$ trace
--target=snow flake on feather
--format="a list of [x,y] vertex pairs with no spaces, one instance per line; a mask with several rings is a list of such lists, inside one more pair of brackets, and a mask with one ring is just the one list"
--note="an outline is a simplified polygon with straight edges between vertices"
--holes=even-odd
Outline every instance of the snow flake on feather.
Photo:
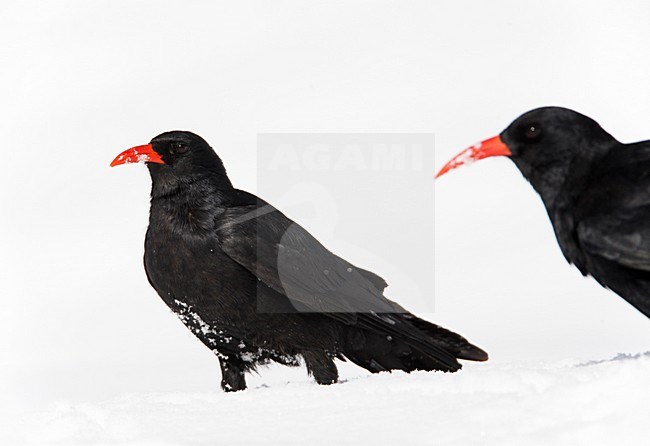
[[240,356],[243,361],[248,362],[254,362],[257,358],[261,352],[260,350],[257,355],[252,352],[243,352]]
[[219,358],[224,360],[228,360],[229,358],[229,356],[223,354],[216,349],[212,349],[213,353]]
[[396,321],[392,318],[388,316],[386,316],[380,315],[373,311],[369,312],[374,316],[390,324],[391,325],[395,325],[396,323]]
[[[197,336],[202,335],[207,338],[207,342],[211,345],[214,346],[218,345],[219,341],[222,343],[230,343],[233,338],[224,334],[223,330],[217,330],[213,328],[207,323],[186,303],[176,299],[174,301],[178,307],[178,308],[175,312],[181,321]],[[218,340],[213,337],[216,336]]]
[[214,334],[218,333],[198,315],[190,306],[183,302],[175,299],[175,303],[179,306],[178,316],[185,325],[191,327],[192,331],[198,334],[199,331],[202,335]]
[[[199,314],[193,310],[192,306],[175,298],[174,302],[176,305],[175,313],[184,324],[196,335],[205,340],[213,347],[217,347],[221,344],[229,344],[233,341],[233,337],[226,335],[223,330],[213,328],[201,318]],[[264,350],[260,348],[244,351],[248,347],[244,341],[240,340],[236,346],[240,350],[239,357],[245,362],[253,363],[261,361],[268,361],[268,353],[277,358],[287,363],[295,363],[295,357],[288,355],[282,355],[270,350]],[[213,353],[219,358],[227,361],[230,357],[222,353],[216,348],[212,348]]]

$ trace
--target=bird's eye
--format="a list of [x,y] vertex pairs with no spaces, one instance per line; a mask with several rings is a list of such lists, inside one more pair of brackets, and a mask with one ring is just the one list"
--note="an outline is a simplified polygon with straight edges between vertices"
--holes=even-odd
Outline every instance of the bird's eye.
[[541,134],[541,127],[537,124],[533,124],[526,126],[524,133],[525,137],[530,140],[534,140],[538,138]]
[[187,144],[180,142],[175,142],[177,143],[172,143],[172,152],[178,154],[182,154],[186,153],[189,149],[189,147]]

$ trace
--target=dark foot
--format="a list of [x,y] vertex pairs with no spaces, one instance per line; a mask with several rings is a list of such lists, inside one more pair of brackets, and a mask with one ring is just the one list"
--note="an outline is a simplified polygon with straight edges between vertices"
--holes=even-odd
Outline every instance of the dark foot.
[[232,392],[246,389],[246,385],[244,373],[245,373],[245,368],[240,365],[237,360],[229,359],[219,358],[222,373],[221,388],[226,392]]
[[338,380],[338,370],[331,356],[323,352],[318,352],[311,351],[302,353],[309,374],[314,376],[314,378],[318,384],[325,385],[336,383]]

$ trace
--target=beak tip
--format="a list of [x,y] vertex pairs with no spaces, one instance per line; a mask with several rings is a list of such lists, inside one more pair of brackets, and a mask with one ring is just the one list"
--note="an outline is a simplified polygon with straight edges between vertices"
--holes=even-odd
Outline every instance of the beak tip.
[[448,172],[461,166],[469,164],[487,157],[498,156],[513,156],[507,145],[503,143],[499,136],[494,136],[462,151],[453,158],[446,164],[445,164],[436,175],[436,179]]
[[124,163],[124,158],[122,155],[118,155],[110,164],[110,167],[114,167],[116,166]]
[[437,173],[435,176],[435,180],[439,178],[455,167],[456,166],[452,166],[451,163],[448,163],[442,167]]

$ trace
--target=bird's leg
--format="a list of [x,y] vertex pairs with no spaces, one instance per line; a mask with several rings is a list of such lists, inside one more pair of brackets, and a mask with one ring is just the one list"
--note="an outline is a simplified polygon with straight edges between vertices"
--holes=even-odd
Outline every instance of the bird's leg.
[[309,374],[314,376],[315,379],[318,384],[325,385],[336,383],[338,380],[338,370],[331,356],[327,353],[320,351],[307,351],[302,353]]
[[240,359],[231,354],[232,355],[219,355],[219,359],[222,375],[221,386],[224,391],[229,392],[238,391],[246,389],[245,374],[246,367],[245,367]]

